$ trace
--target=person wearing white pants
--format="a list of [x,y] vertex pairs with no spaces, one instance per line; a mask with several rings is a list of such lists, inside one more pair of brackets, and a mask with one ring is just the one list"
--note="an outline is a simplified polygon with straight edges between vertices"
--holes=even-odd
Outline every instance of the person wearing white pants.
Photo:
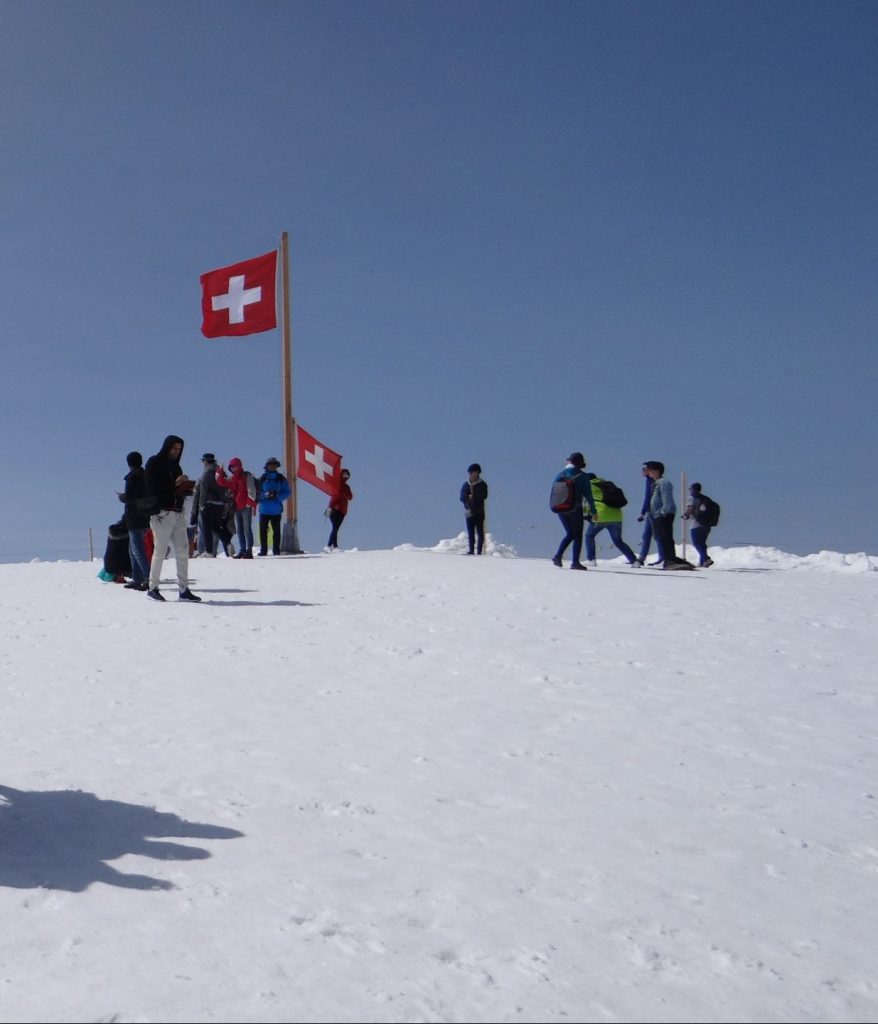
[[194,483],[182,471],[180,464],[184,443],[181,437],[170,435],[165,440],[161,449],[147,461],[145,472],[147,493],[153,500],[150,522],[154,540],[154,550],[150,568],[148,597],[159,602],[166,601],[159,589],[162,567],[170,544],[174,548],[180,601],[198,602],[202,599],[193,594],[189,588],[188,571],[189,552],[188,523],[182,508],[186,498],[194,488]]

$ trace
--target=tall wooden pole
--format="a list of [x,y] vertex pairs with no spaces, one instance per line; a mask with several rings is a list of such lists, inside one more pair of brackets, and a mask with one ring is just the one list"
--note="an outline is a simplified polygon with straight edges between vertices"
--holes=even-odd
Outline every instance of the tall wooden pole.
[[297,533],[297,480],[294,445],[294,422],[292,408],[292,378],[289,251],[287,231],[281,234],[282,319],[282,370],[284,445],[284,459],[292,494],[286,503],[286,519],[282,527],[281,551],[285,553],[301,554]]

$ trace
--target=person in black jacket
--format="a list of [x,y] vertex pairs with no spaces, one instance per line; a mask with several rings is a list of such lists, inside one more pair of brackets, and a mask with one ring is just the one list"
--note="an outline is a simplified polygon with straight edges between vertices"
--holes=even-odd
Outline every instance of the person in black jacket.
[[147,591],[150,565],[146,555],[145,542],[145,535],[149,525],[149,500],[146,494],[146,482],[142,456],[138,451],[131,451],[127,456],[128,474],[124,477],[125,485],[124,492],[118,496],[125,505],[124,522],[128,529],[128,540],[132,579],[124,585],[128,589]]
[[481,479],[481,466],[477,463],[473,463],[468,468],[468,480],[463,483],[460,492],[460,500],[464,505],[468,538],[468,555],[476,554],[476,540],[478,554],[483,555],[485,536],[484,526],[485,518],[485,502],[488,496],[488,487],[485,481]]
[[194,490],[194,483],[183,472],[180,465],[184,444],[183,439],[175,435],[167,435],[160,451],[147,460],[145,471],[147,493],[153,500],[153,511],[149,520],[154,539],[154,548],[149,577],[148,597],[157,601],[165,601],[159,590],[162,566],[170,543],[174,548],[180,601],[198,601],[202,600],[190,591],[188,576],[188,557],[189,543],[186,518],[182,511],[185,498]]

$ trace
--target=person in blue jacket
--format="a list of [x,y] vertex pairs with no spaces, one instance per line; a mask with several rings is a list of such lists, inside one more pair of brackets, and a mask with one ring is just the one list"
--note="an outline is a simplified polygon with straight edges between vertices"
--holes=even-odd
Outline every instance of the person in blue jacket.
[[566,532],[552,560],[553,564],[560,568],[563,564],[563,556],[568,546],[573,542],[571,570],[586,570],[586,566],[580,562],[584,524],[583,506],[587,505],[591,519],[596,519],[597,513],[590,482],[584,471],[586,461],[581,452],[574,452],[568,458],[566,467],[555,477],[555,482],[559,482],[566,478],[572,480],[574,491],[573,508],[568,511],[561,511],[557,513]]
[[259,556],[266,556],[268,545],[268,529],[270,524],[272,530],[272,553],[276,556],[280,554],[281,531],[281,518],[284,502],[292,495],[291,487],[285,476],[279,472],[280,462],[275,458],[269,458],[264,465],[265,472],[259,477],[257,498],[259,514],[259,529],[260,545]]

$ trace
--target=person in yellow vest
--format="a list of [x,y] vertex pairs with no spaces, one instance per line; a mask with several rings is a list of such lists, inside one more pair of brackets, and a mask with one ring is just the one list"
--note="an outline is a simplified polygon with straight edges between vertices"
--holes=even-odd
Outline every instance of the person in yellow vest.
[[601,488],[602,478],[593,473],[588,473],[597,512],[596,516],[589,524],[585,534],[586,562],[592,566],[596,565],[596,547],[595,538],[604,528],[608,531],[613,544],[627,559],[629,566],[642,567],[643,563],[622,538],[623,509],[609,504],[604,500],[605,496]]

